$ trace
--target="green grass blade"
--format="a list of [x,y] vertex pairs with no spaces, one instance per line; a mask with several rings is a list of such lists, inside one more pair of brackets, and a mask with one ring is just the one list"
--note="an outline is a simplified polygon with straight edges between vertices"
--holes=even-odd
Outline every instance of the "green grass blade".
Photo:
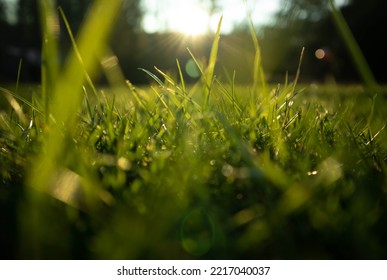
[[95,96],[98,98],[97,90],[96,89],[89,74],[87,72],[82,57],[78,48],[77,43],[72,31],[69,23],[65,14],[63,10],[60,6],[58,9],[64,23],[72,45],[74,53],[76,56],[79,62],[84,70],[84,74],[87,82]]
[[88,94],[84,86],[83,88],[85,99],[87,111],[89,115],[90,119],[91,122],[94,123],[94,113],[93,115],[89,99]]
[[146,104],[137,91],[137,89],[132,85],[130,81],[126,81],[126,85],[129,89],[131,94],[132,93],[134,97],[134,98],[137,103],[143,110],[149,114],[149,110],[147,108]]
[[0,90],[1,91],[3,92],[5,97],[10,105],[11,106],[21,122],[24,124],[27,122],[27,119],[23,112],[22,108],[19,103],[9,91],[3,91],[1,87]]
[[300,75],[302,62],[303,60],[305,50],[304,46],[301,51],[298,65],[294,82],[293,83],[291,94],[291,97],[294,97],[295,93],[296,86],[297,86]]
[[216,64],[219,47],[220,35],[223,17],[221,17],[219,21],[213,42],[209,59],[208,67],[206,72],[207,72],[206,76],[208,82],[209,81],[210,82],[209,87],[210,88],[212,84],[212,77],[213,79]]
[[219,47],[220,35],[223,17],[224,16],[222,16],[219,21],[213,42],[209,59],[208,67],[205,74],[206,78],[207,86],[205,90],[205,104],[204,108],[206,108],[209,102],[210,95],[213,82],[213,78],[217,59]]
[[207,79],[202,66],[199,62],[195,56],[189,48],[187,48],[187,50],[189,53],[194,62],[198,69],[200,73],[202,78],[203,78],[206,85],[208,85]]
[[234,110],[235,111],[239,114],[243,113],[242,112],[242,110],[237,101],[235,98],[235,89],[233,83],[231,86],[231,92],[227,89],[226,88],[221,82],[217,81],[216,81],[219,87],[220,92],[224,93],[223,94],[232,106]]
[[80,108],[82,97],[82,85],[85,79],[84,74],[86,72],[92,76],[97,70],[98,62],[97,58],[101,57],[101,53],[105,48],[110,30],[119,9],[121,5],[121,1],[114,1],[96,0],[92,5],[82,27],[78,38],[77,43],[83,64],[80,64],[77,51],[73,51],[69,57],[65,67],[58,79],[51,105],[53,121],[50,126],[49,133],[46,137],[44,143],[44,150],[39,157],[31,162],[37,163],[32,166],[29,176],[29,185],[43,191],[48,191],[51,183],[53,174],[57,173],[58,169],[63,162],[63,157],[70,142],[66,142],[63,137],[64,133],[71,135],[76,127],[76,120],[77,114]]
[[253,77],[253,91],[254,93],[257,89],[259,85],[260,85],[262,92],[262,93],[266,94],[267,92],[267,87],[266,80],[262,64],[262,59],[260,46],[259,42],[254,26],[250,12],[248,11],[246,1],[245,2],[249,26],[250,33],[252,38],[255,52],[254,60]]
[[185,81],[182,70],[181,71],[181,67],[178,59],[176,59],[176,62],[178,69],[180,79],[183,93],[186,95],[186,90]]
[[15,94],[18,94],[18,91],[20,83],[21,71],[23,62],[22,57],[19,62],[18,68],[17,77],[15,88]]
[[168,111],[173,119],[176,120],[176,118],[172,110],[165,101],[161,94],[159,94],[159,92],[153,87],[151,87],[151,88],[163,105]]
[[31,109],[42,115],[44,115],[44,113],[36,106],[32,103],[26,99],[15,93],[2,87],[0,87],[0,92],[2,92],[6,95],[10,95],[11,96],[17,100],[18,100],[30,107]]
[[51,96],[54,92],[59,72],[59,50],[58,46],[59,30],[59,22],[55,7],[55,1],[49,0],[39,0],[39,6],[42,34],[42,57],[43,57],[41,70],[42,76],[42,99],[47,123],[48,121],[50,111],[49,107]]
[[[110,2],[102,0],[95,1],[89,12],[88,17],[80,32],[77,43],[78,48],[72,52],[68,60],[67,65],[62,74],[59,80],[53,104],[53,110],[58,121],[63,121],[65,124],[71,121],[72,117],[79,107],[82,96],[80,93],[85,78],[83,74],[88,73],[91,77],[97,70],[98,61],[95,59],[101,57],[101,53],[105,48],[104,46],[107,40],[108,35],[121,1],[114,1]],[[67,104],[67,109],[62,107]],[[79,62],[81,57],[82,64]]]
[[154,74],[151,72],[145,69],[141,68],[138,69],[144,72],[149,76],[155,81],[162,87],[165,87],[164,83]]
[[171,77],[167,74],[158,68],[156,67],[154,67],[157,72],[161,74],[166,81],[171,85],[176,88],[178,88],[178,87],[172,77]]

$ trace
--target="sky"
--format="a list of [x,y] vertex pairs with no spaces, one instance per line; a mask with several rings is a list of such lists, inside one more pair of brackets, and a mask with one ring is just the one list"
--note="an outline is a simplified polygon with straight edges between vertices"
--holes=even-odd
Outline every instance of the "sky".
[[222,32],[227,33],[231,32],[233,28],[245,20],[247,13],[247,9],[251,13],[254,24],[258,25],[266,23],[270,21],[274,13],[280,9],[279,0],[226,0],[218,1],[220,5],[220,10],[210,18],[208,12],[208,6],[204,5],[210,1],[198,0],[143,0],[144,9],[147,11],[143,23],[145,31],[151,33],[155,32],[170,31],[192,34],[193,35],[204,33],[208,31],[215,31],[220,18],[223,14]]
[[[240,23],[246,16],[246,7],[243,0],[223,0],[219,1],[221,10],[211,18],[209,17],[208,8],[204,3],[210,1],[200,0],[142,0],[145,13],[143,21],[144,30],[149,33],[169,31],[185,33],[194,35],[206,32],[210,30],[215,31],[221,15],[223,15],[222,33],[227,33],[231,32],[234,26]],[[272,14],[279,9],[279,0],[246,0],[247,6],[251,12],[255,24],[260,24],[269,21]],[[7,5],[9,20],[14,21],[15,17],[14,15],[15,11],[13,7],[16,0],[3,0]]]
[[[143,26],[146,32],[152,33],[157,32],[170,31],[184,33],[194,35],[205,33],[208,31],[216,31],[220,17],[223,16],[222,29],[222,33],[230,33],[236,25],[237,26],[246,20],[248,11],[251,15],[254,25],[260,25],[268,23],[273,19],[273,15],[281,9],[281,0],[219,0],[220,10],[210,18],[208,12],[208,4],[209,0],[142,0],[144,9],[146,12],[143,22]],[[347,0],[333,0],[338,5],[343,5]]]
[[[143,20],[143,27],[145,31],[149,33],[162,32],[178,32],[190,35],[196,35],[208,32],[215,32],[220,18],[223,15],[222,29],[222,33],[230,33],[236,25],[237,26],[246,20],[248,10],[251,15],[254,25],[260,25],[268,23],[272,20],[272,16],[280,9],[280,0],[219,0],[220,10],[210,18],[208,11],[208,0],[141,0],[145,13]],[[7,5],[8,15],[10,22],[15,20],[15,13],[14,4],[18,0],[3,0]],[[346,0],[335,0],[338,5],[342,4]]]

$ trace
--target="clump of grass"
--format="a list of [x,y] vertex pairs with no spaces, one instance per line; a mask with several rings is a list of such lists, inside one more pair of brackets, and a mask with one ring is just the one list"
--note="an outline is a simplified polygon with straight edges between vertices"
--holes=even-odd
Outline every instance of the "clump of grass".
[[[109,52],[105,42],[119,2],[96,1],[77,40],[69,33],[75,47],[65,67],[53,79],[43,74],[42,89],[43,98],[33,97],[32,102],[21,98],[10,90],[0,88],[13,105],[13,112],[1,114],[0,133],[1,157],[2,205],[14,215],[9,232],[18,232],[11,239],[12,254],[5,256],[17,258],[80,258],[126,259],[229,258],[384,258],[386,226],[386,173],[385,120],[371,111],[379,109],[371,103],[361,106],[352,99],[314,100],[308,96],[316,89],[296,84],[298,80],[283,85],[271,86],[266,83],[260,60],[260,51],[255,32],[251,30],[256,53],[253,86],[235,85],[235,72],[228,83],[213,76],[220,39],[220,21],[207,67],[203,69],[193,53],[190,53],[203,75],[198,85],[191,87],[186,84],[178,60],[177,65],[178,80],[157,68],[142,70],[156,82],[148,88],[137,88],[124,79],[115,56]],[[106,89],[99,89],[91,82],[97,66],[94,56],[100,58],[103,71],[112,85]],[[55,52],[55,43],[45,46],[44,55],[48,61]],[[51,5],[42,5],[43,15],[53,12]],[[302,53],[299,64],[293,71],[300,76]]]

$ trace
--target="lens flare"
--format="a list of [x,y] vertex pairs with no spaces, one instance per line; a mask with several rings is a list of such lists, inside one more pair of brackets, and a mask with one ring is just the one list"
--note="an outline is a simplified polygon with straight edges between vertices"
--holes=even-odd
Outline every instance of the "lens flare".
[[316,58],[321,60],[325,58],[326,57],[326,53],[324,49],[319,48],[319,50],[318,48],[315,52],[315,56]]

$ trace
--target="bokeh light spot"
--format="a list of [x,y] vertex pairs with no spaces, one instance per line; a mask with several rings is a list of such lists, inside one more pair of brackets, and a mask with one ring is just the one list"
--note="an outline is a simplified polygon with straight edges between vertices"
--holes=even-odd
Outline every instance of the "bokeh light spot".
[[320,60],[325,58],[326,54],[325,50],[324,50],[320,48],[316,50],[315,52],[315,56],[317,59],[321,59]]
[[196,256],[202,256],[208,252],[211,248],[213,244],[214,238],[214,226],[211,218],[203,209],[197,209],[187,214],[182,223],[180,232],[181,242],[182,246],[185,251],[191,255]]
[[187,74],[192,78],[198,78],[200,76],[200,72],[197,66],[193,60],[194,59],[191,59],[187,61],[185,68]]

